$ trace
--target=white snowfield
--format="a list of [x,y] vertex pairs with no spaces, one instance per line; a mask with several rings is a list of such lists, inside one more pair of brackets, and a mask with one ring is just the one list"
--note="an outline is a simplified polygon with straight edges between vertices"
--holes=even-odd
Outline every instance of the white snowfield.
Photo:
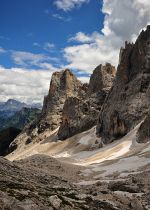
[[96,137],[95,127],[85,132],[79,134],[64,141],[56,141],[54,137],[57,136],[57,129],[52,133],[48,135],[50,136],[39,143],[32,143],[27,146],[24,145],[14,152],[6,157],[11,161],[25,158],[31,156],[35,154],[43,154],[51,156],[61,160],[67,161],[72,164],[76,165],[85,166],[85,170],[82,170],[82,175],[87,176],[91,176],[96,180],[101,178],[110,179],[110,175],[118,173],[120,177],[124,177],[131,173],[138,173],[138,170],[146,170],[150,169],[150,143],[142,144],[138,144],[136,141],[136,134],[140,124],[129,133],[125,136],[119,140],[117,140],[110,144],[106,145],[101,148],[98,147],[101,139]]

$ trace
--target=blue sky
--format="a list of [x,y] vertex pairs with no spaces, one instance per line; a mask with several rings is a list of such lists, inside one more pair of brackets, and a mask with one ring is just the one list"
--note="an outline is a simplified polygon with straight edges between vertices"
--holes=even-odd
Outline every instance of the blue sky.
[[[57,67],[58,67],[67,63],[63,57],[62,50],[66,47],[70,45],[69,38],[74,36],[77,32],[81,31],[87,34],[90,34],[94,31],[99,31],[103,27],[103,23],[104,15],[100,11],[102,5],[100,1],[94,0],[77,7],[74,9],[66,12],[55,5],[55,1],[49,0],[12,0],[14,1],[6,0],[1,0],[0,3],[0,46],[8,52],[1,55],[0,64],[8,68],[14,66],[21,66],[16,63],[12,58],[12,51],[19,51],[30,52],[36,54],[43,54],[56,59],[47,60],[45,61],[50,63]],[[37,68],[37,66],[31,65],[27,67]]]
[[150,0],[0,0],[0,89],[0,101],[5,101],[11,98],[29,103],[38,102],[42,103],[44,95],[46,95],[48,91],[51,76],[54,71],[59,71],[66,68],[70,68],[82,82],[88,82],[90,75],[96,66],[108,62],[117,67],[120,48],[126,40],[134,42],[142,29],[144,29],[150,22]]

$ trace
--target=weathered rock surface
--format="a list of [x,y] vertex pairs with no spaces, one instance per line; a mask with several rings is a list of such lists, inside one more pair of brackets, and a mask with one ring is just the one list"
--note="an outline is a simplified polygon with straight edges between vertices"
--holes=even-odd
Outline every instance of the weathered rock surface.
[[69,97],[66,101],[64,105],[62,116],[62,122],[58,132],[58,138],[61,139],[65,139],[79,133],[89,129],[93,126],[97,124],[97,123],[99,112],[104,101],[112,85],[113,80],[115,75],[115,67],[114,67],[107,63],[105,66],[101,65],[100,65],[94,70],[92,75],[91,76],[89,86],[84,97]]
[[51,80],[50,87],[48,95],[44,98],[44,102],[43,106],[42,113],[39,118],[31,123],[24,129],[22,133],[10,146],[10,147],[12,151],[14,147],[15,148],[23,142],[27,144],[34,141],[40,141],[41,138],[44,138],[44,135],[41,134],[45,132],[49,133],[59,127],[61,120],[63,107],[65,102],[67,98],[72,96],[76,97],[84,95],[85,93],[86,86],[82,84],[70,70],[66,69],[66,70],[59,72],[57,72],[53,73]]
[[62,112],[64,104],[67,98],[71,96],[78,96],[79,91],[81,90],[82,84],[72,73],[70,70],[66,69],[66,70],[59,72],[57,72],[53,73],[51,80],[49,92],[47,96],[45,97],[44,102],[41,119],[39,125],[39,132],[42,132],[47,126],[52,130],[56,129],[60,124],[61,120]]
[[115,80],[110,92],[102,108],[100,113],[99,120],[97,128],[97,132],[98,136],[101,136],[104,143],[108,143],[114,140],[123,136],[131,130],[135,126],[143,120],[148,113],[150,105],[150,26],[148,26],[146,31],[142,31],[137,40],[135,44],[125,43],[125,48],[121,48],[120,57],[120,61],[117,72]]
[[141,125],[138,132],[137,137],[137,141],[140,143],[145,143],[149,141],[150,141],[150,112],[149,112],[144,121]]
[[105,66],[101,65],[100,65],[97,67],[96,67],[91,76],[89,85],[88,94],[90,94],[97,93],[97,92],[102,90],[106,88],[107,89],[111,88],[113,80],[115,76],[116,72],[115,67],[108,63],[107,62]]
[[[76,210],[74,209],[83,210],[83,209],[90,210],[118,210],[122,209],[127,210],[145,210],[150,208],[150,197],[149,193],[150,187],[150,180],[149,171],[139,173],[135,175],[130,175],[125,179],[121,181],[111,181],[108,183],[104,181],[88,186],[78,186],[70,184],[70,180],[63,177],[64,172],[60,166],[60,162],[52,158],[45,156],[36,155],[36,156],[20,161],[14,162],[10,162],[5,159],[1,158],[0,159],[0,209],[17,210],[55,210],[57,209],[62,210]],[[79,181],[80,177],[79,172],[75,177]],[[70,172],[77,166],[70,166]],[[54,174],[53,166],[57,168]]]

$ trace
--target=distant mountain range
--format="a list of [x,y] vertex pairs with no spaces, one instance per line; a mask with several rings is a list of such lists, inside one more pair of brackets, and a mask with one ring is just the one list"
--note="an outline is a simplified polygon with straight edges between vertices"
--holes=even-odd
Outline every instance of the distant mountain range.
[[19,129],[21,129],[22,130],[26,124],[27,124],[34,120],[41,112],[42,111],[36,108],[25,108],[27,107],[23,108],[10,117],[6,118],[0,118],[0,130],[7,128],[12,127]]
[[9,99],[8,101],[4,102],[0,102],[0,117],[8,117],[12,116],[15,112],[19,111],[23,108],[25,107],[28,108],[33,108],[42,109],[42,105],[39,103],[34,103],[30,105],[23,102],[18,101],[13,99]]
[[41,104],[35,104],[29,105],[25,103],[12,99],[10,99],[6,102],[0,102],[0,130],[7,128],[12,127],[20,129],[23,129],[26,124],[31,122],[33,120],[40,114],[41,110]]

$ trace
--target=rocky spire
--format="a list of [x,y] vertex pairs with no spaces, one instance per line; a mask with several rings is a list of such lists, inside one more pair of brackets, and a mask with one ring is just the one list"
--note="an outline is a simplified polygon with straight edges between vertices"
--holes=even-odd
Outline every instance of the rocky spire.
[[89,87],[87,87],[87,91],[84,97],[85,98],[79,97],[70,97],[66,100],[63,108],[61,125],[58,132],[58,138],[61,139],[65,139],[76,134],[89,129],[97,123],[99,111],[112,85],[113,80],[116,70],[115,72],[115,67],[114,67],[107,63],[105,66],[101,65],[98,66],[93,72],[90,79]]
[[109,89],[112,85],[113,80],[116,72],[115,67],[110,64],[111,63],[106,63],[106,64],[104,67],[102,64],[96,67],[94,71],[93,72],[93,73],[90,78],[88,94],[90,93],[91,94],[95,93],[102,90],[103,89]]
[[42,113],[40,117],[36,120],[27,126],[22,133],[13,143],[10,147],[16,148],[21,143],[18,143],[24,141],[26,145],[30,142],[39,141],[44,138],[48,137],[52,131],[60,126],[62,116],[62,112],[64,104],[67,98],[71,97],[72,96],[77,98],[80,92],[80,96],[84,91],[84,88],[82,88],[83,85],[69,69],[67,69],[62,71],[53,73],[51,79],[49,91],[47,96],[45,96],[43,106]]
[[127,133],[143,119],[144,119],[148,112],[150,105],[150,26],[148,26],[146,30],[141,32],[135,43],[136,44],[125,43],[125,47],[121,49],[120,61],[116,75],[115,81],[112,88],[110,93],[105,102],[100,113],[98,126],[97,127],[97,134],[103,138],[104,143],[108,143],[112,141],[117,138],[119,138]]
[[48,95],[45,97],[42,112],[42,118],[40,128],[44,129],[44,124],[52,130],[53,130],[59,126],[61,121],[62,110],[66,99],[69,97],[74,96],[78,96],[79,90],[82,86],[82,84],[76,77],[69,69],[66,69],[66,70],[58,72],[53,73],[50,84],[50,87]]

